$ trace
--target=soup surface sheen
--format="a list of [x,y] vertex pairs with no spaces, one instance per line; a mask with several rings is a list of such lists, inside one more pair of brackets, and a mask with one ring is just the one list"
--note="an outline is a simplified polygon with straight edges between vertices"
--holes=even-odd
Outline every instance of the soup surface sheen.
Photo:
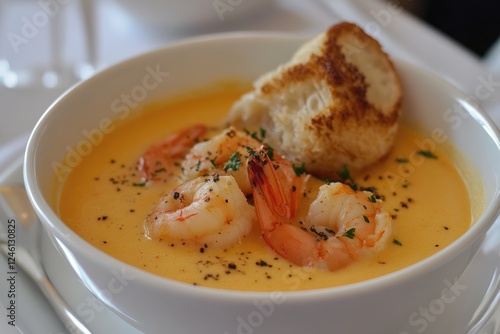
[[189,98],[172,100],[168,103],[150,106],[137,117],[116,127],[69,175],[59,195],[59,213],[64,222],[89,243],[118,259],[155,274],[191,284],[225,289],[263,291],[290,291],[337,286],[366,280],[403,268],[419,261],[444,248],[467,230],[471,221],[471,208],[466,186],[451,160],[439,149],[428,151],[421,146],[425,139],[405,124],[400,127],[395,147],[383,161],[367,170],[352,176],[357,184],[364,187],[375,187],[383,200],[385,209],[393,216],[394,240],[382,252],[356,262],[346,268],[333,272],[295,266],[274,254],[262,239],[257,226],[241,243],[222,249],[191,245],[171,240],[151,240],[144,235],[144,219],[160,197],[170,191],[173,185],[164,183],[141,187],[136,159],[152,144],[170,134],[196,123],[218,125],[236,99],[244,92],[240,89],[225,89],[204,94],[194,94]]

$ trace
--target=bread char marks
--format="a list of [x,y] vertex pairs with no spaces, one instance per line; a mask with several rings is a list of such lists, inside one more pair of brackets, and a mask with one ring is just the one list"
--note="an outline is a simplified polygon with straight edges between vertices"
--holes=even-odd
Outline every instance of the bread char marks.
[[[333,130],[337,122],[342,123],[352,118],[359,124],[366,122],[380,122],[390,124],[397,122],[400,103],[394,106],[394,110],[386,115],[369,102],[367,96],[368,85],[363,74],[346,58],[346,52],[358,52],[368,43],[374,43],[377,48],[381,48],[379,43],[367,35],[357,26],[346,22],[344,22],[330,28],[326,33],[326,37],[320,54],[311,53],[309,62],[295,64],[260,87],[261,95],[279,94],[283,90],[288,89],[290,85],[300,84],[310,80],[326,81],[333,99],[338,103],[329,106],[330,114],[319,114],[312,118],[309,127],[317,132],[320,137]],[[343,51],[340,42],[341,37],[346,33],[355,35],[363,44],[355,44],[347,45],[348,50]]]
[[308,41],[297,50],[290,60],[258,78],[254,83],[254,90],[246,94],[233,105],[226,123],[253,131],[263,128],[268,134],[265,140],[281,154],[297,164],[305,164],[308,171],[318,176],[333,178],[338,170],[346,166],[355,170],[363,169],[384,157],[393,146],[401,109],[402,89],[400,80],[390,58],[382,49],[380,44],[355,24],[344,22],[333,26],[325,32]]

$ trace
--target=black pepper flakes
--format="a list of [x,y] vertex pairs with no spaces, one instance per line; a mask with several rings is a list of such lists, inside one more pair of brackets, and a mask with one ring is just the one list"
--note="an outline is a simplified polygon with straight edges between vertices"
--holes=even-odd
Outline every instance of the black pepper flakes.
[[213,178],[213,182],[218,182],[220,179],[220,175],[218,174],[214,174]]
[[215,274],[207,274],[204,276],[204,280],[212,279],[217,281],[218,279],[219,281],[219,274],[213,275]]
[[262,260],[260,260],[256,262],[257,267],[258,266],[265,267],[272,267],[272,265],[269,265],[266,261]]

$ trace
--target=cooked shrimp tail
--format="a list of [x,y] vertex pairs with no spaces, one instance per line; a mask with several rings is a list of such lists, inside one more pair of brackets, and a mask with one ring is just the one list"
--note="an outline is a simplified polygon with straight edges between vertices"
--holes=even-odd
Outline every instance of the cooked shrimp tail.
[[259,149],[258,153],[249,157],[248,166],[248,173],[250,181],[254,189],[254,201],[256,209],[258,222],[263,238],[270,247],[277,253],[283,257],[300,266],[308,266],[312,264],[312,259],[308,258],[314,253],[310,246],[315,246],[315,239],[296,226],[289,223],[292,215],[291,208],[286,198],[285,193],[275,169],[269,156]]
[[[292,217],[291,207],[286,198],[285,192],[283,188],[275,168],[270,166],[274,164],[263,147],[258,149],[255,155],[251,156],[248,163],[248,173],[253,187],[258,193],[257,200],[263,199],[265,203],[270,203],[264,207],[272,211],[272,213],[276,218],[289,219]],[[267,221],[263,221],[263,223],[268,223]]]
[[138,169],[141,173],[143,181],[160,180],[165,178],[171,171],[175,159],[183,158],[196,143],[204,136],[207,131],[207,127],[204,125],[195,125],[177,133],[171,135],[149,147],[144,154],[140,157],[139,162]]
[[[261,148],[255,154],[249,157],[248,166],[248,173],[253,192],[258,221],[262,236],[271,249],[294,264],[301,266],[315,266],[325,268],[332,271],[345,267],[357,259],[372,253],[384,247],[387,243],[392,232],[390,215],[382,209],[381,202],[374,200],[372,193],[352,190],[348,185],[340,183],[327,184],[320,187],[318,196],[310,205],[307,216],[300,227],[292,220],[295,211],[290,204],[290,200],[283,189],[283,184],[271,160]],[[316,233],[310,233],[307,229]]]

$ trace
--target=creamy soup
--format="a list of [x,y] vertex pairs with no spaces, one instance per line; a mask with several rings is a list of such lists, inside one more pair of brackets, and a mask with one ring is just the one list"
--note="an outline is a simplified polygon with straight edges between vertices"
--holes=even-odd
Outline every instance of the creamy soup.
[[210,125],[218,125],[243,90],[226,88],[188,97],[150,106],[137,117],[116,127],[69,175],[59,195],[59,213],[64,222],[85,240],[101,250],[122,261],[155,274],[190,284],[225,289],[263,291],[289,291],[337,286],[369,279],[409,266],[441,250],[460,236],[469,228],[471,221],[471,208],[465,184],[450,158],[441,149],[428,150],[420,144],[425,139],[416,131],[403,123],[400,128],[395,147],[383,161],[367,170],[354,174],[353,178],[359,186],[377,190],[375,194],[383,200],[383,206],[392,215],[395,236],[383,251],[354,262],[345,268],[332,272],[319,269],[298,267],[277,256],[262,239],[258,226],[238,244],[221,249],[191,244],[168,239],[152,240],[145,235],[144,219],[162,196],[171,190],[175,181],[144,186],[137,170],[137,159],[152,144],[170,134],[192,125],[194,121]]

